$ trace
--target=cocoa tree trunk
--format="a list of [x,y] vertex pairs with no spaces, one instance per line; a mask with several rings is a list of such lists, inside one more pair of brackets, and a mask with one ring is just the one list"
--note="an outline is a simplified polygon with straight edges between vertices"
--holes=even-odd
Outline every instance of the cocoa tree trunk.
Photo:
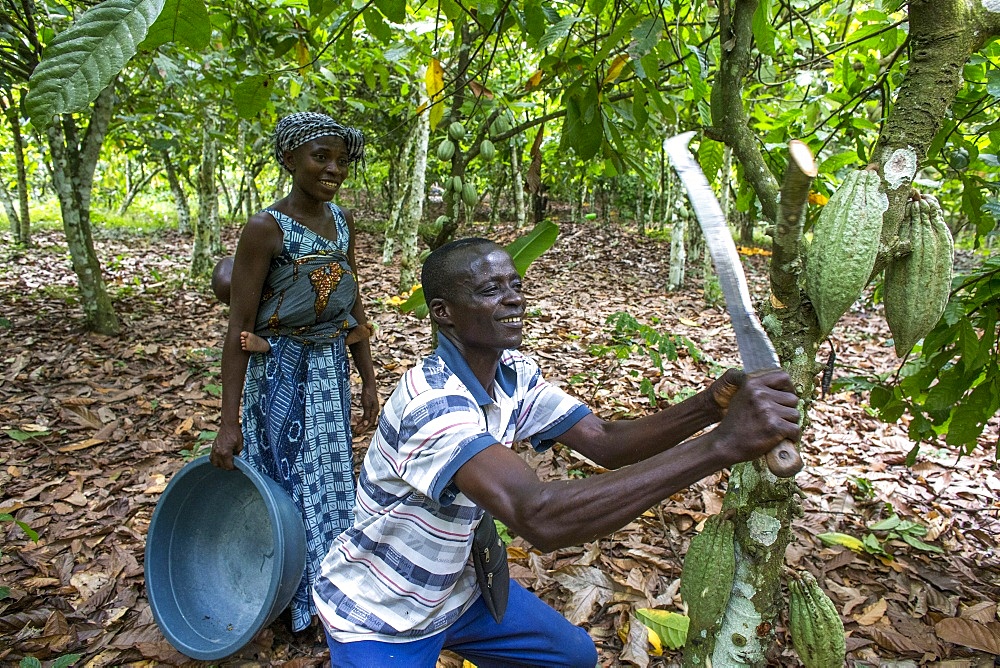
[[221,251],[219,214],[218,213],[218,189],[215,175],[218,156],[218,141],[213,137],[215,120],[212,115],[206,115],[205,124],[203,128],[203,138],[201,162],[197,181],[199,205],[199,210],[195,225],[194,243],[192,250],[191,276],[195,278],[209,275],[214,267],[213,253]]
[[191,212],[186,193],[178,176],[177,169],[168,151],[162,151],[161,154],[169,185],[171,194],[173,198],[178,219],[178,231],[185,233],[191,229]]
[[120,325],[103,278],[100,264],[94,248],[90,219],[90,206],[94,172],[114,106],[113,82],[100,93],[93,103],[89,123],[82,139],[78,139],[78,129],[71,115],[63,115],[47,128],[47,136],[50,153],[52,178],[59,200],[63,223],[74,271],[78,277],[86,328],[91,331],[114,336],[120,332]]
[[28,186],[24,154],[24,144],[20,121],[19,106],[13,98],[14,94],[11,90],[11,98],[8,104],[4,106],[4,112],[8,120],[12,133],[17,179],[16,187],[18,206],[16,212],[12,208],[7,214],[11,216],[12,230],[18,243],[26,247],[31,246],[31,223],[29,207]]

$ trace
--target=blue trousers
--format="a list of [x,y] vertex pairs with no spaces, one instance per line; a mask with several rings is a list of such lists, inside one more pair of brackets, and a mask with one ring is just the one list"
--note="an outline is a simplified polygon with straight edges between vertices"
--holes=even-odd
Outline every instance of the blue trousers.
[[511,579],[508,604],[503,621],[498,624],[489,613],[481,597],[449,628],[437,634],[420,640],[398,643],[367,641],[340,643],[327,636],[332,668],[382,668],[393,666],[404,668],[434,668],[442,650],[448,649],[481,668],[500,668],[516,666],[539,667],[595,668],[598,660],[595,646],[587,631],[574,625],[532,593]]

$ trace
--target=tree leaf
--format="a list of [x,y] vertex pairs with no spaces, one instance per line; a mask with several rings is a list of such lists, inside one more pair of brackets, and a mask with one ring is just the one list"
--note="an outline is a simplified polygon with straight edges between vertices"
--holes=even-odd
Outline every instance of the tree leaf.
[[841,546],[851,550],[857,553],[862,553],[866,551],[864,543],[855,537],[847,534],[832,532],[817,535],[817,537],[824,545],[833,546]]
[[208,46],[211,38],[212,24],[204,0],[165,0],[161,11],[149,29],[146,37],[140,45],[140,49],[152,50],[166,43],[179,42],[195,50],[201,50]]
[[960,618],[946,618],[937,623],[935,627],[935,634],[944,641],[990,653],[996,655],[1000,655],[1000,623],[994,622],[987,624]]
[[684,645],[690,621],[688,616],[669,611],[654,609],[643,608],[636,610],[636,615],[642,623],[655,632],[664,644],[671,649],[678,649]]
[[122,70],[127,62],[136,54],[137,48],[162,10],[165,0],[106,0],[87,11],[69,28],[56,36],[44,50],[42,60],[29,78],[29,92],[25,99],[25,108],[34,125],[40,128],[47,128],[57,114],[81,111],[100,94]]
[[517,238],[506,247],[507,252],[511,255],[515,267],[523,278],[530,264],[553,246],[559,234],[559,227],[550,220],[546,219],[541,221],[525,235]]
[[273,82],[269,75],[260,74],[248,77],[238,83],[233,92],[233,104],[238,115],[242,118],[252,118],[265,108],[270,101]]
[[427,94],[431,104],[430,115],[429,119],[430,123],[430,129],[433,131],[440,122],[443,116],[444,106],[441,96],[443,89],[443,68],[440,62],[437,58],[431,58],[425,73],[425,79]]

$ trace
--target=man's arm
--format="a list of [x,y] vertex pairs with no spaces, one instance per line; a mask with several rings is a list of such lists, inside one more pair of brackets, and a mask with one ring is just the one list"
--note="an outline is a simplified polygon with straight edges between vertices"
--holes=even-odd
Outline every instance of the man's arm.
[[[799,436],[797,401],[789,377],[781,370],[749,378],[732,397],[721,423],[710,432],[661,452],[649,445],[658,437],[670,440],[672,435],[657,433],[670,425],[669,418],[653,416],[616,429],[612,423],[599,427],[600,419],[588,417],[567,431],[559,440],[585,454],[599,451],[608,438],[635,437],[641,444],[630,451],[634,454],[651,448],[655,453],[636,464],[580,480],[541,482],[533,470],[516,454],[499,444],[488,447],[463,465],[453,477],[460,490],[539,549],[549,551],[602,537],[624,526],[653,505],[711,473],[741,461],[747,461],[764,455],[783,439],[797,440]],[[691,428],[698,421],[683,410],[676,424],[681,431]],[[617,450],[629,451],[628,444],[617,444]]]

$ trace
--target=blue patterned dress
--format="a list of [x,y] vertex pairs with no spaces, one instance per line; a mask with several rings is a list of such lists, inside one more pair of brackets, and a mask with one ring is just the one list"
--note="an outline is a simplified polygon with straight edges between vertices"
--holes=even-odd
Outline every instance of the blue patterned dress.
[[256,469],[280,483],[303,512],[307,543],[306,571],[291,604],[293,631],[307,628],[315,611],[310,591],[321,563],[334,538],[352,524],[355,498],[350,410],[350,380],[344,333],[357,324],[351,314],[358,284],[347,259],[349,232],[344,215],[336,205],[329,204],[336,220],[337,242],[321,237],[290,217],[267,208],[283,231],[283,253],[272,261],[259,307],[255,333],[269,340],[271,351],[252,355],[247,370],[243,396],[244,458]]

